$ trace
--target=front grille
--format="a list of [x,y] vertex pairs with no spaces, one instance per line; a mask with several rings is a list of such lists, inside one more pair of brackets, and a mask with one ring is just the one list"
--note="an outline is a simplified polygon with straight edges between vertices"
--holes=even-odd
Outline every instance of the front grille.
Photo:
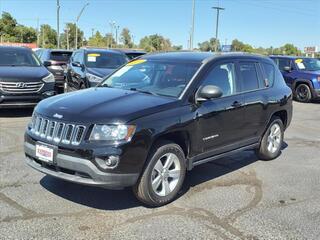
[[84,138],[85,132],[86,127],[82,125],[78,125],[66,123],[48,119],[34,114],[32,118],[31,128],[31,132],[40,137],[47,140],[55,143],[59,143],[75,145],[79,145]]
[[43,82],[0,82],[0,88],[3,92],[12,93],[16,93],[14,94],[21,93],[35,93],[40,91],[44,84]]

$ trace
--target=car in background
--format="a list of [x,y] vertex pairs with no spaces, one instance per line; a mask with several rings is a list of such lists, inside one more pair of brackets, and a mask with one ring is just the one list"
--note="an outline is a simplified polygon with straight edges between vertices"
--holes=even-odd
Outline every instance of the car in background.
[[54,76],[55,78],[55,85],[56,91],[61,92],[63,92],[65,80],[65,72],[67,68],[67,65],[72,54],[72,50],[54,49],[37,49],[36,53],[43,64]]
[[293,91],[294,97],[297,101],[304,102],[309,102],[314,99],[320,99],[320,60],[315,58],[300,57],[290,56],[279,56],[273,55],[269,58],[273,59],[281,72],[284,78],[286,83]]
[[0,108],[21,107],[34,107],[40,100],[55,95],[54,86],[54,77],[41,63],[32,50],[24,47],[10,47],[0,46]]
[[67,69],[66,75],[65,92],[76,90],[83,89],[95,86],[103,80],[107,76],[121,66],[128,62],[128,59],[125,54],[115,50],[101,49],[90,49],[86,48],[74,51],[70,59]]
[[127,56],[129,60],[131,60],[138,57],[146,54],[148,52],[146,52],[142,50],[132,49],[114,49],[117,50],[123,53]]

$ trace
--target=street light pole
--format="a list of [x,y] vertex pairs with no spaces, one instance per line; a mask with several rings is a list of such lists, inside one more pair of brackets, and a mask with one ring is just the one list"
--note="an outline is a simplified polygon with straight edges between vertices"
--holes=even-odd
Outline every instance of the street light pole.
[[218,42],[218,35],[219,19],[219,14],[221,10],[225,10],[225,8],[217,7],[212,7],[212,9],[216,9],[217,11],[216,27],[215,43],[215,52],[217,52]]
[[60,15],[59,17],[60,7],[59,0],[57,0],[57,47],[59,50],[60,46],[60,33],[59,24],[60,18],[59,20]]
[[86,3],[82,8],[76,19],[75,26],[75,33],[76,31],[75,36],[75,49],[78,49],[78,32],[77,28],[78,22],[84,10],[89,4],[90,3]]
[[69,26],[67,25],[66,31],[67,45],[67,50],[69,50]]
[[194,33],[194,29],[195,15],[195,0],[193,0],[192,13],[192,22],[190,34],[190,50],[193,50]]

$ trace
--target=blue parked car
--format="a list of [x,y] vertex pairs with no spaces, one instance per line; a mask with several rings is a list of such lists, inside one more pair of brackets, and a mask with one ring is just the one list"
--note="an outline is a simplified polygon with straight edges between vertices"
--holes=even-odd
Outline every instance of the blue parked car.
[[279,68],[287,84],[292,90],[294,94],[295,100],[302,102],[308,102],[312,100],[320,98],[320,60],[315,58],[300,57],[288,56],[270,56],[270,58],[274,60],[276,64]]

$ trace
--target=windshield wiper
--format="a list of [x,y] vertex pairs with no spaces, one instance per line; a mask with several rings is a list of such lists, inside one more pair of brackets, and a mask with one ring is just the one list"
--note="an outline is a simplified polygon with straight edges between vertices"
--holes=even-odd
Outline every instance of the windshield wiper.
[[132,91],[136,91],[142,93],[148,94],[151,95],[158,95],[152,92],[139,89],[135,88],[131,88],[128,90]]

